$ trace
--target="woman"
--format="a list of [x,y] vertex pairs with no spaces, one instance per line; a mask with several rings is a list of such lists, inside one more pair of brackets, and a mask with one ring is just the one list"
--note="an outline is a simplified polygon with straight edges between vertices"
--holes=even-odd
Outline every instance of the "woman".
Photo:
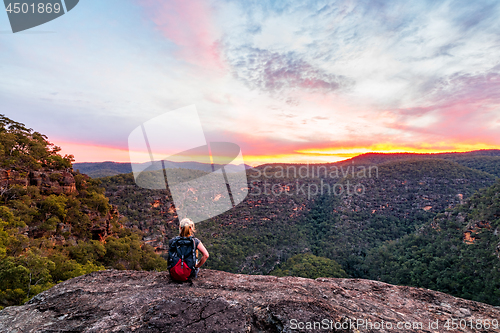
[[[193,237],[195,230],[194,222],[187,218],[185,218],[180,221],[179,230],[179,236],[169,241],[169,269],[172,277],[177,280],[184,281],[188,279],[188,273],[191,278],[196,278],[200,267],[205,263],[209,256],[209,253],[199,239]],[[202,258],[197,261],[198,249],[202,254]],[[188,266],[194,267],[194,271],[188,272],[192,269]],[[194,251],[193,249],[193,240],[194,241]],[[196,254],[193,253],[196,249]]]

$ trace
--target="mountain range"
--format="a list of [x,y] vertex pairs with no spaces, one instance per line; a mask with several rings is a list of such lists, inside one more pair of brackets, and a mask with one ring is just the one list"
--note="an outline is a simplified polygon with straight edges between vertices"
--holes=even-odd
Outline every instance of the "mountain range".
[[[177,162],[165,160],[166,161],[156,161],[152,163],[148,162],[140,163],[127,163],[107,161],[105,162],[93,162],[73,163],[73,169],[76,170],[93,178],[97,178],[117,175],[120,174],[131,173],[136,166],[138,170],[144,170],[146,167],[148,171],[155,171],[163,169],[163,164],[166,168],[175,169],[177,168],[212,172],[212,165],[198,162]],[[252,167],[248,165],[238,165],[229,164],[224,166],[226,172],[239,172],[242,168],[242,166],[246,169],[250,169]],[[214,168],[218,169],[222,167],[222,165],[214,164]]]

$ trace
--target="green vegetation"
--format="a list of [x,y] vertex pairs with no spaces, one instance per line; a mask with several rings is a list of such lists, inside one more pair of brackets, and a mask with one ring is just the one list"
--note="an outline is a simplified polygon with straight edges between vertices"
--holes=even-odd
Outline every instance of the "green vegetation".
[[451,161],[470,168],[489,173],[498,177],[500,177],[500,150],[478,150],[464,153],[449,153],[427,154],[405,153],[392,153],[388,154],[380,153],[368,153],[357,156],[349,160],[341,162],[339,163],[344,163],[367,164],[371,165],[376,164],[381,164],[393,161],[404,161],[418,159],[435,159]]
[[[500,225],[500,181],[494,185],[475,194],[468,203],[436,216],[436,218],[422,226],[416,233],[403,237],[397,241],[389,242],[369,251],[363,263],[363,267],[366,278],[377,279],[395,284],[424,287],[448,293],[456,296],[500,306],[500,239],[498,232]],[[466,238],[468,233],[471,238]]]
[[313,278],[313,279],[321,277],[340,278],[348,277],[346,273],[336,261],[327,258],[319,257],[309,253],[304,254],[299,254],[290,258],[280,267],[270,272],[270,275],[281,276],[297,276],[307,278]]
[[[99,180],[94,180],[82,174],[71,172],[72,156],[61,157],[58,153],[59,149],[47,141],[46,137],[0,115],[0,208],[0,308],[7,306],[21,304],[37,294],[62,281],[87,273],[108,268],[160,270],[166,269],[167,263],[157,255],[152,247],[142,243],[142,233],[123,227],[124,221],[110,205]],[[52,185],[29,185],[33,182],[30,174],[35,170],[46,175]],[[74,179],[74,189],[69,188],[65,193],[59,188],[51,189],[62,182],[63,178]],[[57,170],[65,170],[64,176]]]
[[493,175],[500,178],[500,156],[483,156],[467,157],[456,157],[452,160],[459,164],[467,167],[485,172]]
[[59,170],[71,167],[71,163],[73,160],[73,155],[67,155],[63,157],[58,154],[60,148],[48,142],[46,136],[27,128],[22,124],[11,120],[3,115],[0,115],[0,166],[5,168],[38,170],[43,167]]

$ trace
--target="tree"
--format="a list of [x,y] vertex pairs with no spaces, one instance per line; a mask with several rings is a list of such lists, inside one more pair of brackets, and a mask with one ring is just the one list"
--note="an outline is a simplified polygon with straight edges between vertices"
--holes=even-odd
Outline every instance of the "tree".
[[304,254],[299,254],[291,257],[279,268],[272,271],[269,275],[282,276],[296,276],[314,279],[320,277],[343,278],[348,277],[346,273],[336,261],[327,258],[319,257],[309,253]]

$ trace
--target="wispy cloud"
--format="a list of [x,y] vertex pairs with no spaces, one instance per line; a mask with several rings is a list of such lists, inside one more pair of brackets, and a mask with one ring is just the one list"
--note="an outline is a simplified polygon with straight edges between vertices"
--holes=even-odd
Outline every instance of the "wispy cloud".
[[229,62],[234,71],[234,76],[245,83],[251,89],[259,89],[266,92],[273,93],[290,93],[291,91],[298,90],[314,91],[327,93],[349,88],[354,82],[341,75],[336,75],[315,67],[292,52],[284,54],[256,48],[247,47],[243,47],[228,52]]

